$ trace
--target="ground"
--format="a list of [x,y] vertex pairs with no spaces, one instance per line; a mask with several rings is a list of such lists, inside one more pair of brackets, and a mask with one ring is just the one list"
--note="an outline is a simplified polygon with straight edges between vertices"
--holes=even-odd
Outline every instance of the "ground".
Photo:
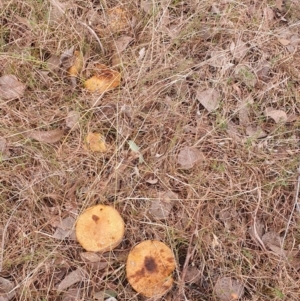
[[[106,290],[118,300],[145,300],[131,288],[126,279],[125,266],[128,251],[138,243],[148,239],[160,240],[170,247],[175,257],[174,285],[169,292],[157,300],[220,300],[214,287],[219,278],[228,277],[245,285],[239,300],[259,301],[274,300],[298,301],[300,297],[300,229],[297,196],[299,158],[300,94],[300,0],[187,1],[169,0],[156,1],[36,0],[2,0],[0,4],[0,139],[0,281],[0,300],[9,300],[102,300],[101,294]],[[102,254],[87,254],[70,232],[79,214],[89,207],[99,203],[114,206],[125,220],[125,237],[115,250]],[[99,67],[99,63],[121,73],[121,84],[103,94],[88,91],[84,83]],[[105,145],[93,151],[86,142],[87,134],[96,132],[102,135]],[[64,278],[75,270],[81,271],[78,279],[60,290]],[[68,69],[82,55],[83,63],[71,78]],[[14,75],[11,88],[8,92],[3,80],[5,75]],[[71,113],[76,117],[71,127],[65,120]],[[16,95],[10,92],[19,84]]]

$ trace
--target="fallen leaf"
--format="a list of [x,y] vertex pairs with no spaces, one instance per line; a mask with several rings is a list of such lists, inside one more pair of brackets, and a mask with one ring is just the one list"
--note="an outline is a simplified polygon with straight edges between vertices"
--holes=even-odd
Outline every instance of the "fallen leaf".
[[214,292],[215,294],[220,300],[225,301],[230,301],[237,300],[243,296],[244,292],[244,286],[240,281],[233,279],[230,277],[222,277],[224,278],[219,278],[214,287]]
[[268,77],[271,67],[269,63],[270,62],[264,61],[258,69],[256,73],[258,78],[261,80],[266,82],[269,78],[269,75]]
[[198,282],[200,278],[202,273],[201,272],[197,267],[193,266],[188,266],[187,269],[184,280],[186,283],[193,284]]
[[28,132],[24,132],[23,134],[25,137],[34,139],[40,142],[53,144],[57,142],[62,139],[63,135],[64,137],[65,130],[59,129],[54,129],[56,130],[43,131],[37,130],[33,130]]
[[202,152],[197,149],[193,147],[191,147],[185,146],[179,153],[177,158],[177,162],[181,165],[181,168],[186,169],[190,169],[194,167],[198,162],[206,160]]
[[121,78],[121,74],[118,72],[108,68],[107,66],[98,63],[97,68],[97,73],[93,76],[84,82],[84,85],[87,90],[91,92],[103,93],[111,90],[119,86],[120,84]]
[[167,219],[174,205],[174,200],[178,200],[178,195],[172,192],[172,191],[169,191],[165,192],[159,192],[158,197],[158,199],[155,199],[151,201],[151,205],[149,211],[153,218],[157,220],[163,220]]
[[70,273],[58,284],[57,289],[59,291],[63,291],[70,287],[71,286],[76,283],[84,280],[84,275],[81,269],[78,268]]
[[80,113],[76,111],[70,111],[67,116],[66,119],[66,125],[69,129],[74,130],[78,128],[79,126],[79,122],[78,122],[80,118]]
[[263,11],[263,14],[267,21],[271,21],[275,18],[275,14],[273,10],[274,9],[272,9],[269,7],[265,7]]
[[75,229],[75,225],[76,221],[74,217],[69,216],[61,220],[61,221],[57,226],[57,228],[54,234],[53,233],[53,238],[61,240],[63,240],[69,237],[73,234],[74,234]]
[[236,124],[234,122],[230,121],[228,121],[227,126],[227,127],[226,131],[228,135],[233,141],[237,142],[241,141],[241,136],[238,129]]
[[93,152],[102,152],[102,153],[107,151],[107,147],[105,141],[105,139],[103,135],[99,133],[91,132],[86,136],[85,144],[87,149],[91,150]]
[[263,138],[267,136],[267,133],[259,126],[254,126],[250,125],[246,127],[246,134],[250,137],[256,139],[258,139]]
[[208,64],[213,67],[220,68],[222,68],[223,71],[225,71],[233,66],[234,66],[234,64],[230,62],[230,59],[225,50],[218,51],[218,50],[216,51],[211,51],[210,53],[211,57],[209,60]]
[[60,67],[61,61],[59,57],[55,55],[51,55],[49,59],[46,62],[47,66],[47,70],[48,69],[53,72],[55,73],[59,71]]
[[154,13],[155,6],[155,2],[154,2],[151,0],[142,0],[140,4],[141,9],[148,14],[151,15]]
[[196,97],[197,99],[204,107],[209,113],[217,109],[219,105],[219,100],[220,96],[217,90],[213,88],[211,88],[204,91],[197,91]]
[[120,37],[114,41],[115,46],[117,51],[119,54],[124,51],[133,39],[132,37],[128,36],[124,36]]
[[25,90],[26,86],[18,80],[16,76],[11,74],[7,75],[3,75],[0,79],[0,99],[7,100],[12,100],[20,98],[24,95]]
[[101,257],[94,252],[81,252],[80,255],[82,258],[82,259],[92,262],[97,262],[101,261]]
[[278,110],[270,108],[266,108],[265,111],[265,115],[268,117],[272,118],[275,122],[275,123],[279,123],[282,122],[282,123],[286,122],[288,118],[286,113],[284,111],[280,110]]
[[0,277],[0,301],[8,301],[14,297],[16,292],[11,290],[14,288],[14,284],[9,280],[2,277]]
[[230,46],[230,50],[233,57],[237,59],[241,59],[247,54],[248,48],[246,43],[239,39],[238,39],[236,43],[232,42]]
[[291,41],[287,39],[282,38],[277,40],[284,46],[286,46],[290,44],[291,42]]

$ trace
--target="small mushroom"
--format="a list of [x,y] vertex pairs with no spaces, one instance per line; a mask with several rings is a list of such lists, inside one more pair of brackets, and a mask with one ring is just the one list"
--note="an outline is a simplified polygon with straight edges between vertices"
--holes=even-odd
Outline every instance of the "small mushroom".
[[95,252],[104,252],[109,251],[115,248],[122,241],[124,234],[124,222],[117,210],[110,206],[102,205],[101,204],[89,208],[82,213],[79,217],[76,224],[76,237],[78,241],[85,250]]
[[161,296],[170,290],[173,283],[173,279],[171,274],[175,268],[175,261],[174,256],[170,248],[160,241],[150,240],[146,240],[135,246],[129,253],[126,265],[126,273],[128,281],[137,292],[147,297],[157,297]]
[[220,299],[218,300],[226,301],[230,301],[237,300],[243,296],[244,292],[244,286],[240,281],[233,279],[230,277],[223,277],[218,279],[215,285],[214,289],[215,295]]

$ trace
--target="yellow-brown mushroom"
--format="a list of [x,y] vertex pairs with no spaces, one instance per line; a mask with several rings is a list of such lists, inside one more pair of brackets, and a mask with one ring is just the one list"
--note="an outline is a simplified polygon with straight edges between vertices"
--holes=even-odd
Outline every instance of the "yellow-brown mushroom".
[[175,268],[175,261],[174,256],[170,248],[160,241],[151,240],[147,240],[135,246],[128,255],[126,266],[126,272],[127,278],[132,287],[139,293],[147,297],[156,297],[161,296],[171,289],[173,282],[172,273]]
[[82,213],[79,217],[76,224],[76,236],[78,241],[84,249],[88,251],[99,252],[104,252],[109,251],[113,249],[120,244],[123,238],[124,234],[124,222],[117,210],[110,206],[102,205],[101,204],[89,208]]

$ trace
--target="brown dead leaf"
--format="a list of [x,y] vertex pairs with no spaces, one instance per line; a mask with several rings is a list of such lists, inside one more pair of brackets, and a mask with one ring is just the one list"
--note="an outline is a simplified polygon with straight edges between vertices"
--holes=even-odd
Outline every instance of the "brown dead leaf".
[[94,252],[81,252],[80,255],[83,260],[86,260],[92,262],[97,262],[101,261],[101,257]]
[[66,119],[66,125],[69,129],[73,130],[77,130],[75,129],[79,128],[79,122],[78,122],[80,118],[80,113],[76,111],[70,111],[67,116]]
[[290,44],[291,42],[291,41],[287,39],[282,38],[277,40],[281,43],[279,44],[283,44],[281,45],[286,46]]
[[142,10],[148,14],[151,15],[154,13],[155,5],[156,3],[150,0],[141,0],[141,1],[140,5]]
[[16,76],[11,74],[7,75],[4,75],[0,77],[0,99],[5,100],[12,100],[20,98],[24,95],[25,90],[26,86],[18,80]]
[[218,51],[211,51],[210,53],[211,57],[209,61],[209,65],[213,67],[220,68],[222,68],[223,71],[225,71],[233,66],[234,66],[234,64],[230,62],[230,58],[227,53],[226,51],[222,50]]
[[76,283],[84,280],[84,275],[81,269],[78,268],[67,275],[57,286],[57,290],[59,291],[63,291],[67,289],[71,286]]
[[186,169],[190,169],[194,167],[198,162],[206,160],[205,159],[205,157],[201,151],[196,148],[192,147],[185,146],[179,153],[177,158],[177,162],[181,165],[181,168]]
[[246,134],[250,137],[256,139],[258,139],[263,138],[267,136],[267,134],[260,126],[256,126],[250,125],[246,127]]
[[269,21],[273,21],[275,17],[275,13],[274,13],[273,9],[272,9],[269,7],[265,7],[263,10],[263,14],[266,20]]
[[47,67],[47,69],[55,73],[57,73],[59,71],[61,62],[59,57],[55,55],[51,55],[49,59],[46,61]]
[[237,300],[243,296],[244,292],[244,286],[240,281],[233,279],[230,277],[221,277],[223,278],[219,278],[215,285],[214,290],[215,295],[221,300],[224,301],[230,301]]
[[162,220],[167,219],[172,209],[174,204],[174,200],[178,200],[178,195],[172,192],[172,191],[169,191],[165,192],[159,192],[158,197],[159,198],[151,201],[151,206],[149,210],[149,212],[155,220]]
[[217,90],[213,88],[211,88],[204,91],[197,91],[196,97],[198,101],[202,104],[209,113],[217,109],[219,105],[220,96]]
[[261,80],[266,82],[269,78],[269,74],[271,67],[270,63],[267,61],[263,61],[265,62],[262,62],[258,69],[256,73],[258,78]]
[[234,58],[238,59],[242,59],[247,54],[248,50],[247,44],[240,39],[238,39],[236,43],[232,42],[230,46],[230,51]]
[[268,231],[270,232],[266,232],[262,237],[262,240],[264,244],[268,247],[270,246],[268,245],[274,245],[280,247],[282,242],[282,240],[280,236],[276,233],[273,231]]
[[268,117],[272,118],[275,122],[276,123],[284,123],[286,122],[288,118],[286,113],[282,110],[278,110],[271,108],[267,108],[266,107],[265,112],[266,117]]
[[114,41],[115,46],[117,51],[119,54],[123,52],[131,42],[133,39],[132,37],[128,36],[123,36],[121,37],[120,37]]
[[105,139],[103,135],[99,133],[91,133],[93,132],[87,134],[85,141],[85,148],[92,151],[93,152],[102,152],[102,153],[107,151],[107,147],[105,141]]
[[96,74],[84,82],[84,85],[87,90],[94,93],[103,93],[111,90],[119,86],[121,81],[121,74],[118,72],[114,70],[110,69],[106,66],[101,64],[99,64],[95,67],[97,67]]
[[194,266],[188,266],[187,269],[184,280],[185,280],[186,283],[193,284],[198,282],[201,276],[201,270]]
[[16,292],[11,290],[14,288],[14,284],[9,280],[2,277],[0,277],[0,301],[7,301],[11,300],[14,297]]
[[74,237],[75,225],[76,221],[74,217],[69,216],[65,218],[57,225],[57,228],[54,234],[53,233],[53,238],[61,240],[63,240],[69,237],[72,239],[76,238]]
[[23,135],[28,138],[31,138],[40,142],[53,144],[61,140],[64,135],[65,131],[65,130],[60,129],[57,129],[53,130],[45,131],[35,130],[27,132],[24,132]]

